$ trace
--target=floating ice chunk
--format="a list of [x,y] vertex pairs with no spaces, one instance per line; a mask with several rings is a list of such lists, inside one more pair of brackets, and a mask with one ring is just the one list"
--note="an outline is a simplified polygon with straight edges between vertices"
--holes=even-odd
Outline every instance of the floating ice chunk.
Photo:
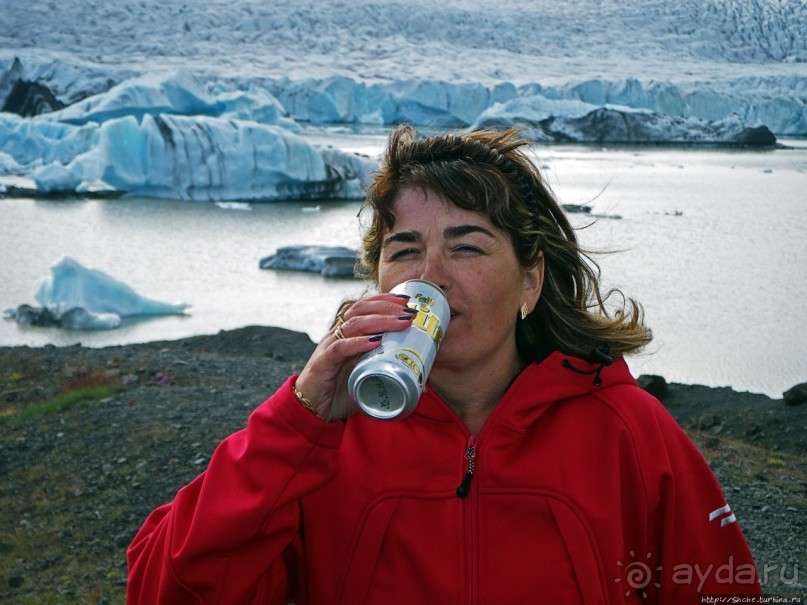
[[355,277],[355,272],[357,261],[357,251],[349,248],[338,246],[333,247],[323,246],[305,246],[299,245],[278,248],[275,254],[262,258],[259,263],[260,269],[268,269],[311,272],[319,273],[325,277],[335,277],[348,278]]
[[81,184],[81,178],[77,177],[73,172],[66,167],[58,163],[53,163],[35,170],[33,175],[37,190],[44,193],[63,191],[74,191]]
[[251,204],[243,202],[215,202],[216,206],[222,209],[227,210],[252,211],[252,208]]
[[[44,310],[35,310],[41,317],[50,316],[57,325],[73,329],[99,329],[117,327],[122,317],[145,315],[181,314],[190,306],[186,303],[167,303],[144,297],[133,290],[130,286],[99,270],[87,268],[70,257],[64,257],[51,267],[51,276],[44,278],[38,285],[35,297]],[[28,323],[34,323],[28,310],[34,309],[22,304],[15,312],[5,312],[21,323],[26,323],[24,317],[29,317]]]
[[18,174],[23,171],[23,167],[19,165],[12,156],[4,152],[0,151],[0,175],[9,175]]

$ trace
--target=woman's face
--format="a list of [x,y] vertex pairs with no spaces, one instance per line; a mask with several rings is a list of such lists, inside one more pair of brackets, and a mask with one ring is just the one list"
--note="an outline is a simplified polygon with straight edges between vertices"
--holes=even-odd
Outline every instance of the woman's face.
[[543,278],[543,263],[539,262],[534,268],[525,271],[519,263],[509,236],[493,225],[486,216],[460,208],[443,200],[432,191],[410,188],[400,193],[394,205],[395,225],[383,238],[378,273],[379,288],[384,292],[409,279],[426,279],[440,286],[446,294],[451,310],[451,320],[434,367],[435,373],[441,368],[464,370],[487,364],[518,364],[515,337],[515,325],[521,305],[526,302],[529,311],[533,310],[539,296]]

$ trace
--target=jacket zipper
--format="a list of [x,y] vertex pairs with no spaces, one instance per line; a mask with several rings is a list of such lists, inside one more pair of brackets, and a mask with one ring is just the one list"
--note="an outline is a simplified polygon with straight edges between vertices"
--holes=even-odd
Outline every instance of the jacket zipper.
[[461,484],[457,489],[456,493],[459,498],[464,499],[470,495],[465,502],[466,518],[466,534],[468,541],[466,556],[467,575],[469,584],[468,591],[468,603],[474,605],[478,597],[476,584],[478,580],[477,576],[476,529],[476,500],[475,493],[471,495],[471,481],[474,475],[477,459],[477,452],[478,448],[476,435],[470,435],[468,439],[464,457],[466,462],[466,472]]
[[476,462],[476,435],[470,435],[465,453],[465,459],[467,463],[467,470],[461,484],[456,491],[456,495],[461,498],[465,498],[468,494],[470,490],[470,484],[474,474]]

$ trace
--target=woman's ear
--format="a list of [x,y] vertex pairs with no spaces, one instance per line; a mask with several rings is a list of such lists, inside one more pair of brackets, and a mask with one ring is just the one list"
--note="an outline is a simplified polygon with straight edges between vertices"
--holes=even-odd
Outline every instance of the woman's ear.
[[523,284],[524,290],[524,297],[527,307],[528,313],[531,313],[535,308],[540,296],[544,280],[544,270],[545,266],[543,253],[542,252],[532,267],[524,270],[524,280]]

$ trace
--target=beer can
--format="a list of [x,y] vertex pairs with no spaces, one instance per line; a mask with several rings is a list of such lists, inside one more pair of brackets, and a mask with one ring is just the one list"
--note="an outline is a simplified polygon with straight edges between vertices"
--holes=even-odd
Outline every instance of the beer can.
[[450,320],[450,309],[444,293],[437,285],[425,280],[408,280],[392,289],[391,293],[409,295],[407,307],[417,311],[411,325],[404,331],[384,333],[380,345],[360,358],[348,380],[348,388],[351,398],[363,412],[374,418],[384,420],[406,417],[414,410],[424,387]]

